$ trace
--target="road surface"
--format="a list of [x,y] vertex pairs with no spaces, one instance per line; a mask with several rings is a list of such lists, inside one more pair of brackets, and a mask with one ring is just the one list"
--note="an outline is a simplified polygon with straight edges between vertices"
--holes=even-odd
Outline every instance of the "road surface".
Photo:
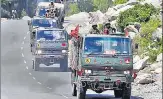
[[[72,97],[71,95],[70,74],[71,73],[64,73],[44,72],[39,72],[33,71],[32,66],[32,56],[30,51],[29,36],[27,21],[23,20],[10,20],[2,22],[1,27],[1,42],[2,40],[1,47],[2,48],[1,55],[2,66],[1,69],[1,86],[2,90],[1,91],[1,95],[2,99],[76,99],[76,97]],[[113,95],[110,96],[88,95],[94,92],[88,92],[87,99],[106,99],[105,96],[108,99],[115,99]],[[132,98],[135,99],[141,99],[139,98]],[[98,98],[101,97],[103,98]]]

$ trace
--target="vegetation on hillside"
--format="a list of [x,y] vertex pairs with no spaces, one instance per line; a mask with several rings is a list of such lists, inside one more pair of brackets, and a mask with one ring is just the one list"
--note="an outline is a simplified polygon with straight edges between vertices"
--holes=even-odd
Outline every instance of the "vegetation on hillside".
[[67,15],[69,16],[70,15],[75,14],[79,12],[91,12],[99,10],[103,12],[106,12],[108,8],[112,6],[113,4],[112,0],[80,0],[79,2],[75,3],[71,3],[69,6],[69,11]]
[[120,14],[117,21],[118,25],[121,29],[123,32],[123,29],[129,24],[127,23],[136,22],[141,22],[139,23],[144,22],[148,22],[150,20],[150,16],[153,15],[154,15],[158,14],[159,10],[154,7],[154,6],[150,4],[140,5],[142,4],[138,4],[136,5],[132,8],[120,13]]
[[123,4],[129,1],[130,0],[114,0],[114,5]]
[[144,56],[148,56],[150,57],[149,61],[152,62],[154,62],[156,60],[157,56],[158,55],[163,52],[162,49],[162,38],[160,39],[156,39],[156,41],[154,41],[152,37],[152,33],[156,31],[157,28],[161,25],[161,21],[157,18],[151,18],[148,22],[144,22],[140,25],[142,25],[140,33],[140,36],[136,36],[135,38],[135,42],[139,44],[140,48],[139,54]]

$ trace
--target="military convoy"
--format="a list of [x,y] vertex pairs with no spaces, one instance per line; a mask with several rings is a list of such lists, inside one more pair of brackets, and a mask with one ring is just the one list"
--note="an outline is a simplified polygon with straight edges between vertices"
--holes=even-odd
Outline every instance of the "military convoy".
[[[40,2],[37,7],[36,16],[35,16],[29,21],[28,22],[30,34],[30,43],[31,51],[33,55],[33,69],[36,71],[44,71],[48,70],[51,65],[60,63],[60,66],[56,66],[52,68],[49,69],[56,72],[63,72],[68,71],[67,64],[68,66],[68,35],[67,31],[63,28],[62,24],[63,22],[60,18],[64,19],[64,15],[63,13],[64,9],[64,5],[59,3],[47,2]],[[55,7],[58,8],[59,14],[59,16],[55,17],[49,16],[51,17],[46,17],[47,11],[43,12],[40,12],[42,8],[43,9],[50,10]],[[46,65],[43,69],[41,66],[40,66],[41,64]],[[51,7],[53,6],[49,4],[55,4],[55,6]]]
[[[61,65],[49,70],[51,70],[54,72],[67,72],[71,69],[71,73],[72,95],[77,97],[77,99],[85,99],[87,89],[91,89],[97,93],[101,93],[107,90],[114,90],[115,98],[130,99],[131,93],[131,84],[136,77],[136,73],[133,69],[133,47],[132,40],[124,33],[118,32],[114,30],[114,31],[109,32],[110,26],[109,24],[106,31],[104,28],[103,33],[99,33],[97,34],[93,32],[89,34],[85,34],[81,35],[78,31],[79,30],[79,26],[74,30],[72,30],[70,36],[67,32],[62,26],[62,24],[64,21],[65,10],[64,9],[64,5],[60,3],[40,2],[37,7],[36,16],[32,20],[28,22],[30,32],[31,46],[31,51],[33,54],[33,69],[36,71],[42,71],[51,65],[58,63]],[[56,6],[57,10],[59,13],[57,17],[49,17],[48,14],[51,8],[52,7]],[[70,64],[68,67],[68,52],[70,52]],[[47,65],[42,69],[41,64]],[[71,43],[69,46],[68,41],[71,38]],[[71,49],[69,51],[68,48],[70,45]],[[96,29],[96,25],[94,29]]]
[[101,93],[107,90],[114,90],[115,97],[125,99],[130,99],[131,91],[131,84],[136,76],[136,74],[133,70],[133,61],[132,46],[132,42],[130,38],[125,36],[125,33],[118,32],[107,35],[92,34],[88,34],[82,35],[76,33],[76,36],[72,35],[70,36],[72,36],[71,43],[72,41],[70,53],[72,53],[70,57],[70,67],[72,72],[71,74],[72,94],[73,96],[77,96],[77,99],[85,99],[87,89],[91,89],[97,93]]

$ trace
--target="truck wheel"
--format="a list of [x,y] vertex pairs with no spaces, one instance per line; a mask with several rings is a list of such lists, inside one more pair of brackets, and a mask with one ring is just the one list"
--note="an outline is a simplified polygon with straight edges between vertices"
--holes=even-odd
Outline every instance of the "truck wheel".
[[130,99],[131,93],[131,88],[127,88],[125,87],[123,91],[122,99]]
[[122,92],[123,94],[122,90],[114,90],[114,92],[115,98],[119,98],[122,97]]
[[75,81],[74,82],[75,75],[76,77],[75,73],[76,72],[71,72],[71,85],[73,85]]
[[34,69],[35,71],[39,71],[39,65],[40,65],[39,61],[35,60],[34,65]]
[[64,18],[63,19],[62,17],[61,22],[64,22]]
[[87,99],[85,98],[86,96],[86,90],[82,90],[84,91],[79,91],[77,94],[77,99]]
[[35,66],[34,65],[34,60],[32,60],[32,64],[33,70]]
[[102,90],[99,90],[94,92],[98,93],[102,93],[104,91]]
[[77,96],[77,94],[76,85],[74,83],[72,86],[72,96]]
[[68,56],[65,56],[63,60],[60,61],[60,65],[63,71],[67,71],[68,65]]

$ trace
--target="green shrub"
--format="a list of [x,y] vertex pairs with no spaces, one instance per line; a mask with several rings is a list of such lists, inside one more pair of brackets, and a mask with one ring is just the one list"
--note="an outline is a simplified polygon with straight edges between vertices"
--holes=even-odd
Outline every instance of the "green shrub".
[[114,3],[114,5],[123,4],[129,1],[130,0],[115,0]]
[[118,17],[117,21],[118,25],[121,29],[123,32],[123,30],[126,26],[127,25],[129,24],[127,23],[134,22],[141,22],[139,23],[144,22],[148,22],[150,20],[150,16],[153,15],[158,14],[158,9],[156,9],[153,5],[149,4],[147,4],[147,3],[143,5],[139,4],[135,5],[134,7],[127,10],[123,12],[122,11]]
[[156,59],[158,54],[162,53],[163,52],[162,49],[162,37],[159,42],[154,42],[152,39],[152,34],[158,27],[159,25],[160,27],[161,21],[157,18],[152,18],[147,22],[145,23],[144,21],[141,25],[140,36],[137,36],[134,38],[135,42],[139,44],[140,48],[140,53],[138,54],[142,54],[146,52],[148,53],[146,55],[150,57],[149,61],[152,62],[154,62]]
[[92,0],[93,2],[94,11],[101,10],[99,11],[106,12],[107,11],[109,7],[111,7],[113,2],[111,1],[113,0]]
[[69,5],[70,10],[68,11],[67,16],[79,13],[80,12],[78,6],[78,4],[77,3],[73,3]]
[[21,13],[21,17],[28,15],[27,14],[24,8]]

